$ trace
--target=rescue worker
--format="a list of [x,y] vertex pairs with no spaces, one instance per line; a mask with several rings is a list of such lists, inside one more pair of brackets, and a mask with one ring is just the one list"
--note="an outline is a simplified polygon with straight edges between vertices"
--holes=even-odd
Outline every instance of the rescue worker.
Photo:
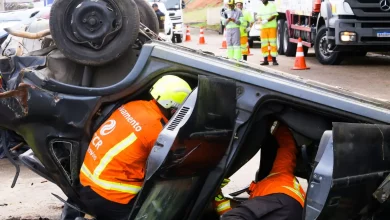
[[241,22],[240,29],[240,35],[241,51],[243,58],[243,60],[247,61],[247,56],[249,55],[248,42],[248,33],[250,32],[251,28],[253,25],[254,21],[253,17],[249,11],[243,9],[243,0],[237,0],[236,3],[236,7],[242,11],[243,16],[240,21]]
[[150,95],[154,98],[149,101],[133,101],[125,104],[118,108],[95,133],[90,143],[80,171],[80,182],[83,187],[80,192],[80,199],[87,207],[87,211],[94,215],[98,220],[102,219],[107,220],[114,219],[116,220],[127,219],[132,209],[134,198],[141,189],[144,178],[146,161],[155,142],[164,125],[192,91],[188,83],[179,77],[171,75],[167,75],[158,80],[150,90]]
[[165,14],[159,10],[158,5],[159,4],[154,3],[152,6],[152,7],[154,10],[157,16],[159,23],[159,27],[160,29],[164,29]]
[[219,32],[220,35],[223,35],[225,30],[226,19],[225,16],[225,12],[227,9],[228,8],[226,2],[225,4],[226,0],[225,0],[224,3],[224,4],[220,12],[220,24],[221,30]]
[[260,30],[261,28],[261,44],[262,54],[265,60],[259,65],[269,65],[268,58],[269,53],[268,49],[269,43],[271,47],[271,53],[273,65],[278,65],[276,58],[278,54],[277,51],[277,46],[276,42],[277,36],[277,23],[276,19],[278,15],[275,4],[272,3],[267,0],[262,0],[263,4],[260,7],[257,18],[260,23],[262,24]]
[[260,220],[264,219],[271,220],[277,220],[281,219],[286,220],[298,220],[302,219],[302,215],[305,197],[305,193],[294,175],[294,171],[296,164],[296,155],[297,151],[292,133],[286,125],[282,124],[274,133],[274,137],[275,137],[279,146],[273,166],[269,175],[258,183],[252,182],[249,188],[250,193],[250,197],[248,201],[244,202],[223,215],[222,216],[222,220]]
[[228,10],[225,11],[226,25],[226,35],[228,59],[235,59],[238,61],[240,61],[242,57],[241,55],[240,38],[240,24],[241,24],[240,20],[243,15],[242,14],[241,10],[235,8],[235,1],[233,0],[228,0]]

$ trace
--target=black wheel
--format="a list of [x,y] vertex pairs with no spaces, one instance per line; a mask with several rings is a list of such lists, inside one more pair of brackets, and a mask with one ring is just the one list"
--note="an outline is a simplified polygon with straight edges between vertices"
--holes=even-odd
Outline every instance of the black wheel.
[[254,39],[250,37],[248,37],[248,42],[249,48],[253,48],[254,44]]
[[303,46],[304,56],[307,57],[308,53],[309,47]]
[[284,46],[284,26],[285,20],[283,19],[279,19],[277,25],[277,46],[278,54],[280,55],[284,55],[283,44]]
[[171,39],[172,43],[176,43],[176,39],[175,34],[172,34]]
[[316,37],[314,46],[315,48],[315,54],[317,59],[321,64],[328,65],[338,65],[342,62],[343,58],[342,54],[338,52],[334,52],[330,51],[331,47],[331,45],[327,43],[326,37],[326,33],[327,29],[324,25],[319,30]]
[[182,43],[182,36],[179,34],[174,35],[176,36],[176,43]]
[[74,61],[86,65],[92,65],[96,66],[108,63],[116,59],[134,43],[137,38],[139,31],[139,25],[140,18],[137,6],[133,0],[99,0],[95,1],[85,0],[56,0],[51,8],[50,21],[50,26],[51,34],[57,46],[65,56]]
[[290,36],[289,35],[289,30],[288,25],[285,21],[283,30],[283,51],[285,55],[291,57],[296,55],[296,52],[297,44],[293,43],[289,41]]
[[138,8],[139,13],[140,17],[140,22],[146,26],[152,31],[157,34],[159,33],[159,25],[158,18],[152,7],[149,5],[147,1],[143,0],[134,0]]

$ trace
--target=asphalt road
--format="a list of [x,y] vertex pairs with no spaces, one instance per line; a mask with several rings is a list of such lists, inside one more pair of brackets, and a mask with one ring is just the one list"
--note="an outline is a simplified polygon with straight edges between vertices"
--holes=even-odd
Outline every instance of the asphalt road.
[[[258,67],[261,68],[271,68],[299,76],[303,78],[339,87],[368,96],[377,98],[390,100],[390,58],[372,54],[363,58],[348,58],[341,66],[324,66],[318,63],[315,58],[312,51],[306,59],[307,65],[312,69],[300,71],[292,71],[291,68],[294,63],[294,58],[289,58],[281,55],[278,59],[280,66]],[[53,184],[36,175],[22,166],[21,175],[17,184],[12,190],[10,187],[14,173],[14,169],[7,160],[0,160],[0,219],[53,219],[59,219],[62,207],[62,203],[50,194],[53,193],[57,194],[64,198],[65,197],[59,188]],[[251,160],[244,167],[231,177],[231,181],[223,190],[225,195],[243,188],[247,186],[253,179],[259,164],[260,155],[259,153]],[[226,50],[220,49],[223,37],[212,31],[205,31],[206,45],[198,45],[198,29],[191,29],[192,41],[183,43],[182,45],[193,48],[212,52],[218,55],[225,56]],[[259,43],[256,48],[251,49],[252,56],[249,56],[248,62],[259,64],[260,60],[260,54]],[[304,180],[300,180],[305,189],[308,183]]]
[[[334,86],[340,87],[346,90],[362,94],[374,98],[382,99],[390,101],[390,57],[377,54],[370,54],[365,57],[347,57],[341,65],[337,66],[326,66],[321,64],[317,61],[313,50],[309,50],[309,54],[305,59],[309,70],[290,70],[294,66],[295,58],[293,57],[279,56],[278,59],[279,66],[274,66],[262,67],[259,65],[259,68],[271,68],[298,76],[308,80],[312,80],[327,84]],[[205,31],[205,45],[199,45],[199,29],[190,29],[192,42],[185,42],[181,45],[192,48],[212,52],[218,56],[226,56],[226,49],[221,49],[223,37],[214,31]],[[255,42],[255,48],[250,49],[252,56],[248,56],[248,62],[258,64],[262,60],[260,48],[260,42]]]

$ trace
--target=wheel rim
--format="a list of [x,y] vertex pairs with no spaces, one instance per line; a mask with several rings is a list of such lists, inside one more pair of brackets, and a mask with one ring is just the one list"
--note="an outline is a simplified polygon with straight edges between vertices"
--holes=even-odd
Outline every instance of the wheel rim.
[[328,58],[332,55],[332,52],[329,51],[330,47],[329,49],[330,45],[327,42],[326,37],[325,35],[321,37],[319,44],[319,49],[320,53],[323,57]]
[[277,49],[281,48],[280,47],[280,32],[278,27],[277,34],[277,40],[276,38]]
[[284,52],[288,51],[287,50],[288,45],[289,41],[288,37],[289,39],[288,29],[286,28],[284,29],[283,46]]
[[115,38],[122,26],[122,15],[120,10],[116,3],[112,0],[97,1],[83,0],[77,0],[70,3],[66,9],[65,18],[65,25],[64,30],[67,38],[77,44],[81,44],[87,47],[98,50]]

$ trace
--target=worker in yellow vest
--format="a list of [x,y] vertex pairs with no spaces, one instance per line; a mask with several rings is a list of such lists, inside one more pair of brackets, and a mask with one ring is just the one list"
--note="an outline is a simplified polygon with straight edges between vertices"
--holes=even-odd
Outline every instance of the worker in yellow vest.
[[262,0],[263,4],[259,9],[257,18],[261,25],[261,44],[262,54],[265,60],[259,65],[269,65],[268,59],[267,59],[269,54],[268,49],[269,43],[271,47],[271,54],[273,61],[273,65],[278,65],[276,58],[278,54],[276,41],[277,35],[277,19],[276,19],[278,15],[275,4],[272,3],[267,0]]
[[254,21],[253,17],[250,12],[244,9],[243,8],[243,0],[236,0],[236,7],[242,11],[243,17],[241,17],[240,34],[241,51],[243,59],[243,60],[247,61],[247,56],[249,55],[248,42],[248,34],[251,29],[251,28],[253,25]]
[[229,9],[225,11],[224,17],[226,18],[226,34],[228,58],[231,59],[241,60],[242,56],[241,57],[240,35],[240,24],[241,24],[240,20],[242,16],[242,11],[236,8],[235,7],[235,0],[228,0],[227,4],[228,4]]

